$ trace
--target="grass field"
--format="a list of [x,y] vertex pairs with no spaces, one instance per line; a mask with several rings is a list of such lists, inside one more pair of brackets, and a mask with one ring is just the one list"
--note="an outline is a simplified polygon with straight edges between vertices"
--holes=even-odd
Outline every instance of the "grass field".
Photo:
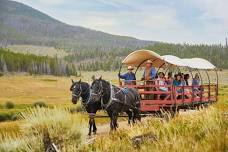
[[23,76],[19,75],[19,76],[15,75],[17,76],[4,76],[0,78],[0,82],[1,86],[0,91],[0,103],[3,103],[7,101],[11,101],[17,104],[31,104],[37,101],[42,101],[46,102],[50,104],[57,104],[61,103],[62,104],[66,103],[65,104],[69,103],[70,99],[70,93],[69,89],[71,82],[70,78],[63,77],[43,76]]
[[[119,151],[139,151],[132,142],[132,137],[152,132],[158,142],[150,141],[142,143],[140,151],[146,151],[149,149],[154,149],[151,151],[224,151],[228,150],[227,146],[228,136],[228,123],[227,119],[228,105],[228,71],[219,72],[220,85],[219,88],[219,102],[207,109],[204,109],[197,112],[178,116],[173,119],[169,122],[165,123],[152,119],[143,125],[137,125],[130,128],[130,130],[120,130],[114,134],[98,137],[95,143],[88,145],[81,145],[85,136],[84,130],[80,130],[80,125],[84,126],[88,116],[75,114],[73,118],[67,114],[63,107],[77,107],[71,103],[71,94],[69,90],[71,83],[71,78],[75,80],[81,79],[90,82],[93,74],[96,78],[102,75],[104,79],[110,80],[113,84],[118,84],[117,73],[119,72],[106,72],[101,71],[97,72],[83,72],[81,77],[67,77],[44,76],[10,75],[0,77],[0,114],[17,113],[21,112],[26,114],[25,119],[14,121],[0,122],[0,144],[0,151],[5,151],[13,144],[12,149],[15,150],[19,147],[26,152],[28,149],[27,145],[32,143],[28,141],[28,133],[35,133],[31,130],[27,132],[25,128],[29,126],[35,126],[33,127],[43,126],[43,123],[47,123],[52,138],[61,143],[63,151],[89,151]],[[39,101],[45,102],[48,105],[54,107],[55,111],[48,111],[36,110],[29,110],[31,114],[27,114],[28,108],[32,107],[33,103]],[[71,132],[66,132],[66,127],[70,130],[75,130],[80,136],[80,141],[75,141],[78,142],[77,147],[73,144],[74,140],[74,136],[78,135]],[[32,137],[33,141],[41,144],[34,148],[39,151],[42,146],[41,135],[37,137]],[[7,109],[4,104],[8,101],[14,102],[15,106],[13,109]],[[44,119],[39,118],[44,113],[50,113],[56,115],[55,117],[49,116]],[[72,135],[72,141],[61,142],[62,139],[69,138],[64,134]],[[57,119],[55,126],[60,126],[53,130],[53,124],[49,121]],[[99,119],[97,123],[106,123],[108,119]],[[78,123],[79,119],[81,123],[79,126],[74,126],[73,123]],[[68,124],[65,119],[73,122]],[[56,139],[59,134],[61,139]],[[164,145],[170,145],[165,148]],[[66,126],[61,123],[66,123]]]
[[59,57],[63,57],[67,55],[67,53],[66,52],[62,50],[58,50],[52,47],[41,46],[27,45],[11,45],[6,47],[11,51],[18,53],[31,54],[46,56],[50,56],[53,57],[57,55]]
[[[9,75],[0,77],[0,104],[4,104],[7,101],[11,101],[17,104],[32,104],[37,101],[43,101],[49,104],[70,104],[70,100],[71,96],[69,89],[71,84],[71,79],[79,80],[80,78],[83,81],[91,82],[92,75],[95,75],[96,78],[102,75],[104,79],[108,80],[117,85],[118,85],[117,72],[109,72],[99,71],[97,72],[81,72],[82,76],[77,78],[73,77],[66,77],[44,76],[36,76],[14,75]],[[228,85],[228,71],[226,70],[219,73],[219,83],[222,85]],[[214,73],[210,72],[210,76],[215,77]],[[204,73],[204,79],[207,83],[207,79]],[[136,76],[140,78],[140,74]]]

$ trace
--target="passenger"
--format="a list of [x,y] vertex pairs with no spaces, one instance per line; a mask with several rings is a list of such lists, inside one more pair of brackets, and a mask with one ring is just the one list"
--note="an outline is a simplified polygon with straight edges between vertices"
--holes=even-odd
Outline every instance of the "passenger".
[[184,82],[185,86],[189,86],[189,81],[188,83],[189,78],[189,74],[185,74],[184,77]]
[[[184,94],[185,98],[189,99],[190,97],[191,99],[191,95],[192,95],[190,87],[186,87],[182,88],[184,89]],[[184,74],[184,77],[182,82],[183,84],[183,86],[189,86],[189,74]]]
[[[168,90],[169,89],[165,86],[167,85],[165,79],[165,74],[163,72],[159,72],[158,77],[155,82],[156,85],[158,85],[157,90],[164,92],[167,92]],[[157,97],[158,99],[163,98],[161,99],[165,99],[165,98],[167,94],[158,94]]]
[[158,89],[158,90],[166,92],[168,91],[168,88],[164,86],[167,85],[165,81],[165,74],[163,72],[159,72],[158,77],[155,82],[155,84],[160,86]]
[[178,87],[176,89],[177,93],[180,93],[177,95],[177,99],[179,99],[183,96],[179,94],[181,93],[185,93],[183,94],[184,98],[188,98],[186,99],[190,98],[190,93],[189,89],[183,88],[185,87],[179,87],[182,86],[186,86],[186,82],[185,82],[183,77],[181,76],[184,74],[178,74],[173,82],[173,86],[174,86]]
[[132,71],[135,69],[131,66],[128,66],[127,71],[128,69],[128,72],[124,74],[119,74],[119,76],[118,74],[119,78],[124,79],[125,86],[126,85],[132,85],[136,83],[135,81],[136,79],[135,75]]
[[170,72],[169,71],[168,76],[166,80],[167,85],[172,85],[173,83],[174,77],[173,79],[172,72]]
[[168,79],[171,78],[173,78],[172,72],[168,72]]
[[198,73],[196,73],[195,76],[192,81],[192,86],[199,86],[200,85],[200,81]]
[[[154,83],[154,82],[150,80],[154,80],[156,77],[156,69],[152,66],[152,62],[151,60],[147,60],[146,62],[146,66],[143,74],[142,80],[146,80],[146,85],[153,85]],[[148,99],[153,99],[154,97],[154,95],[145,95],[145,98]],[[144,90],[148,91],[152,91],[156,88],[150,87],[146,87],[146,89]]]
[[181,74],[177,74],[176,76],[175,74],[175,78],[173,82],[173,86],[177,87],[176,90],[176,91],[178,94],[176,96],[177,99],[180,99],[182,95],[179,94],[183,92],[181,87],[179,87],[183,85],[181,81]]
[[198,97],[199,96],[200,86],[199,88],[200,82],[200,81],[198,73],[196,73],[194,79],[193,77],[192,84],[193,88],[194,96]]
[[142,80],[154,80],[156,76],[156,70],[152,65],[152,61],[151,60],[147,60],[145,69],[143,75]]
[[173,86],[182,86],[181,77],[181,76],[182,75],[178,74],[174,76],[176,77],[175,78],[173,82]]

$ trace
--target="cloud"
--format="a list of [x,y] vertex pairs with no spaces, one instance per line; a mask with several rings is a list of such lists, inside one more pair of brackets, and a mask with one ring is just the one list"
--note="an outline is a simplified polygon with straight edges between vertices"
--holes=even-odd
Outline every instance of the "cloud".
[[17,0],[30,5],[60,20],[69,24],[82,26],[114,34],[132,36],[142,39],[165,41],[179,43],[187,42],[194,43],[220,43],[228,34],[228,0],[191,0],[187,1],[173,0],[174,1],[166,0],[91,0],[49,0]]

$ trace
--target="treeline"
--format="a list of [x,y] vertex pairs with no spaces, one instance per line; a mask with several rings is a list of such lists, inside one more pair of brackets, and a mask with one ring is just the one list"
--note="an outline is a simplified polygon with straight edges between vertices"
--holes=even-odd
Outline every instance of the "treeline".
[[[228,69],[228,48],[224,46],[220,45],[201,45],[179,44],[159,43],[155,43],[155,44],[144,47],[144,49],[152,50],[161,55],[166,55],[168,54],[177,56],[181,58],[191,58],[198,57],[203,58],[208,60],[212,63],[219,68]],[[107,51],[105,52],[98,49],[93,50],[89,51],[78,51],[74,52],[67,56],[65,58],[66,61],[76,64],[77,68],[78,69],[84,71],[92,71],[103,70],[107,71],[112,70],[116,70],[118,69],[120,65],[122,60],[130,53],[136,50],[127,49],[127,48],[122,50],[114,49],[111,51]]]
[[221,45],[201,45],[179,44],[159,43],[157,44],[156,44],[145,47],[145,49],[153,50],[154,51],[161,55],[168,55],[166,54],[174,55],[181,58],[192,58],[196,57],[203,58],[209,61],[219,68],[228,69],[228,59],[227,61],[228,55],[228,47]]
[[75,64],[78,70],[83,71],[96,71],[100,70],[109,71],[120,69],[119,68],[121,64],[121,61],[123,58],[124,57],[131,52],[133,51],[131,49],[126,48],[121,50],[115,49],[114,49],[111,51],[101,51],[98,49],[87,51],[78,51],[74,52],[67,56],[65,58],[66,61],[71,63]]
[[57,76],[64,75],[77,75],[77,73],[76,68],[74,64],[67,63],[66,61],[59,59],[56,56],[55,58],[46,56],[38,56],[30,54],[24,54],[11,52],[6,49],[0,48],[0,71],[1,73],[14,72],[27,72],[31,74],[42,74],[59,75]]
[[[120,49],[112,49],[112,51],[102,51],[97,48],[93,48],[95,49],[67,52],[70,54],[63,59],[59,59],[56,57],[38,56],[30,54],[23,54],[10,52],[5,49],[0,49],[0,72],[28,72],[31,74],[41,74],[64,75],[77,75],[77,71],[96,71],[101,70],[108,71],[115,70],[119,69],[122,60],[130,53],[136,50],[129,49],[127,48],[119,50]],[[212,63],[219,68],[228,69],[228,48],[224,46],[220,45],[199,45],[179,44],[158,43],[151,45],[143,48],[154,51],[161,55],[165,55],[168,54],[177,56],[181,58],[189,58],[198,57],[203,58],[208,60]]]
[[111,59],[110,57],[110,60],[106,59],[107,60],[100,61],[96,60],[85,63],[81,63],[76,67],[81,71],[96,71],[100,70],[109,71],[113,71],[119,69],[119,68],[121,64],[120,60],[118,58],[116,59]]

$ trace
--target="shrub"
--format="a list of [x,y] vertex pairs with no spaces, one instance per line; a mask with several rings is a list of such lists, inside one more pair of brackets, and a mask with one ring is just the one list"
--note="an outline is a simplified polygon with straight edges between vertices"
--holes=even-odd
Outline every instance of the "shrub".
[[41,101],[38,101],[34,103],[33,106],[36,107],[47,107],[46,103]]
[[13,102],[9,101],[8,101],[5,103],[5,107],[8,109],[13,109],[15,105],[14,104]]
[[16,113],[0,113],[0,122],[9,121],[14,121],[18,119],[18,114]]
[[4,75],[1,71],[0,73],[0,77],[4,76]]
[[0,122],[7,121],[5,120],[10,120],[10,115],[6,113],[1,113],[0,116]]

